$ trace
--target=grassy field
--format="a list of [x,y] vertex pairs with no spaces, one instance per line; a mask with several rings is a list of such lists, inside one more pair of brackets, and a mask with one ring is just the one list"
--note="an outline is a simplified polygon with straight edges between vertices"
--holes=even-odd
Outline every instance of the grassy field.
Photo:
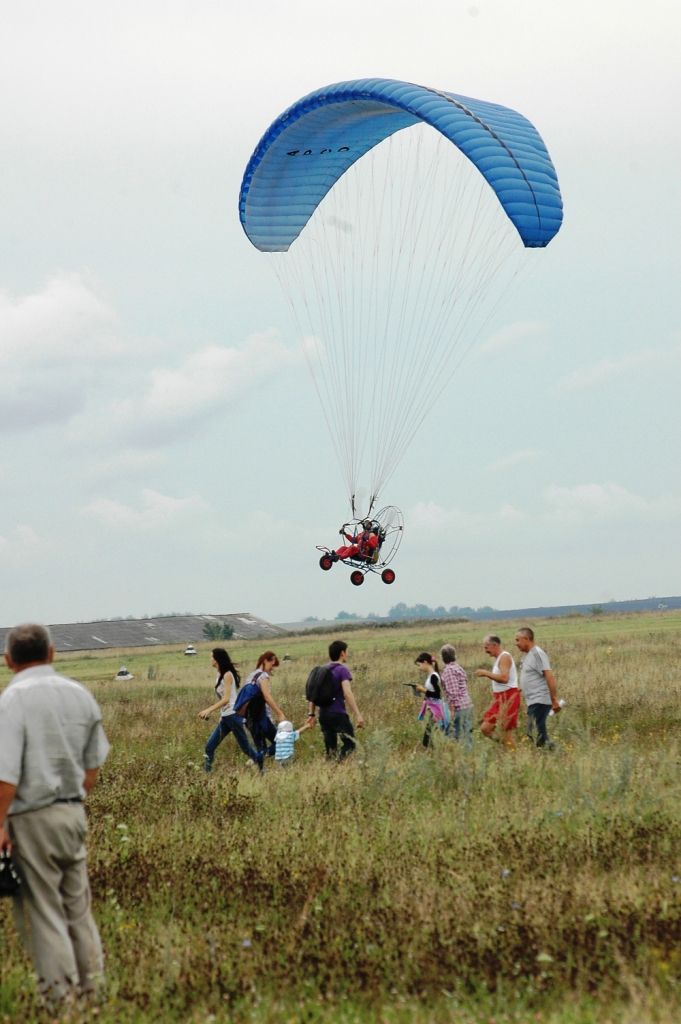
[[[177,648],[58,657],[58,668],[90,686],[102,707],[113,750],[90,801],[90,864],[96,911],[108,959],[108,993],[96,1019],[105,1022],[372,1022],[495,1022],[671,1024],[681,1020],[681,834],[679,764],[681,614],[556,619],[535,623],[538,641],[550,654],[566,709],[551,725],[558,749],[544,753],[523,742],[513,755],[477,735],[472,752],[444,739],[424,752],[416,703],[403,682],[416,680],[415,654],[453,641],[469,674],[489,662],[482,650],[482,633],[497,630],[510,648],[517,623],[428,624],[347,632],[355,693],[367,723],[352,761],[340,766],[324,763],[318,729],[302,735],[293,767],[253,772],[230,737],[220,747],[211,777],[202,772],[202,748],[212,724],[199,721],[197,711],[213,701],[210,644],[199,645],[199,657],[185,659]],[[278,701],[297,725],[304,718],[303,680],[336,634],[288,637],[273,646],[283,661],[272,682]],[[3,905],[0,1021],[40,1020],[31,977]],[[251,670],[264,644],[240,642],[226,645],[244,672]],[[487,680],[473,680],[470,687],[478,714],[488,702]],[[136,677],[126,684],[112,681],[123,661]]]

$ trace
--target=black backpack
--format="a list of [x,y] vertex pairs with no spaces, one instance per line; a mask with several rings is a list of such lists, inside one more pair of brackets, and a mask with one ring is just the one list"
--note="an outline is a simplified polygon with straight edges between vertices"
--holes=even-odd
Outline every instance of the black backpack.
[[333,702],[335,695],[335,677],[333,671],[333,663],[322,666],[317,666],[312,669],[306,682],[305,693],[306,699],[318,707],[323,708],[328,707]]
[[10,855],[5,849],[0,854],[0,896],[13,896],[19,891],[21,884],[21,879],[18,873]]

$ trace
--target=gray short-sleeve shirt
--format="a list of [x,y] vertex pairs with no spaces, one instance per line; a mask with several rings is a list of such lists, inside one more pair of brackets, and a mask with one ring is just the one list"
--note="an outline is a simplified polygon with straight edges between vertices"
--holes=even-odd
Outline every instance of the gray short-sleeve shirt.
[[535,645],[524,655],[521,665],[520,685],[527,705],[538,704],[552,704],[551,698],[548,686],[544,674],[544,670],[550,670],[551,666],[547,655],[539,646]]
[[17,673],[0,697],[0,780],[17,786],[17,793],[9,811],[10,815],[39,809],[60,800],[77,799],[86,796],[83,784],[85,770],[101,767],[110,747],[103,729],[101,711],[89,691],[75,681],[57,674],[51,665],[45,664],[31,667]]

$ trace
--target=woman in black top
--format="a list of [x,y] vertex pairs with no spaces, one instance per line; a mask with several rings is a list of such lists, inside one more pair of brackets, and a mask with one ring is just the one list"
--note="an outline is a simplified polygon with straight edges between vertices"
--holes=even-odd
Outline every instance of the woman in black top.
[[442,699],[442,687],[437,660],[434,656],[426,652],[421,652],[414,661],[423,672],[425,677],[424,685],[415,684],[415,691],[423,694],[424,699],[419,716],[419,720],[426,720],[426,727],[423,738],[423,747],[429,747],[431,740],[431,735],[434,723],[446,732],[449,724],[448,706]]

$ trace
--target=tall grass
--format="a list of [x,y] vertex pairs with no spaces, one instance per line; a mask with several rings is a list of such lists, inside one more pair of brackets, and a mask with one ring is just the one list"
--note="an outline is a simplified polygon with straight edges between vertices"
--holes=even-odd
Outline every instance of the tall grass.
[[[103,1021],[427,1021],[668,1022],[679,1019],[680,929],[679,688],[671,667],[679,662],[681,618],[668,614],[593,620],[553,620],[538,624],[538,640],[549,652],[567,708],[550,723],[558,748],[548,753],[523,742],[514,755],[477,736],[472,752],[437,735],[432,751],[423,751],[416,703],[402,683],[416,678],[414,654],[453,641],[468,672],[485,663],[481,633],[498,630],[510,645],[517,623],[442,625],[353,633],[349,638],[355,692],[367,723],[352,761],[339,766],[324,763],[318,729],[302,735],[293,767],[253,773],[230,738],[219,748],[212,776],[202,774],[202,746],[212,725],[198,721],[197,711],[213,699],[208,645],[191,661],[174,650],[125,653],[134,681],[113,683],[120,654],[64,659],[59,667],[90,685],[102,705],[113,750],[90,801],[90,865],[96,909],[107,953],[109,989],[98,1018]],[[304,717],[303,684],[310,666],[323,659],[328,637],[286,637],[277,653],[290,655],[273,679],[277,700],[296,723]],[[7,907],[0,910],[4,939],[0,1020],[38,1019],[30,972],[6,919]],[[256,661],[259,644],[228,645],[245,671]],[[489,700],[486,681],[470,680],[478,715]]]

